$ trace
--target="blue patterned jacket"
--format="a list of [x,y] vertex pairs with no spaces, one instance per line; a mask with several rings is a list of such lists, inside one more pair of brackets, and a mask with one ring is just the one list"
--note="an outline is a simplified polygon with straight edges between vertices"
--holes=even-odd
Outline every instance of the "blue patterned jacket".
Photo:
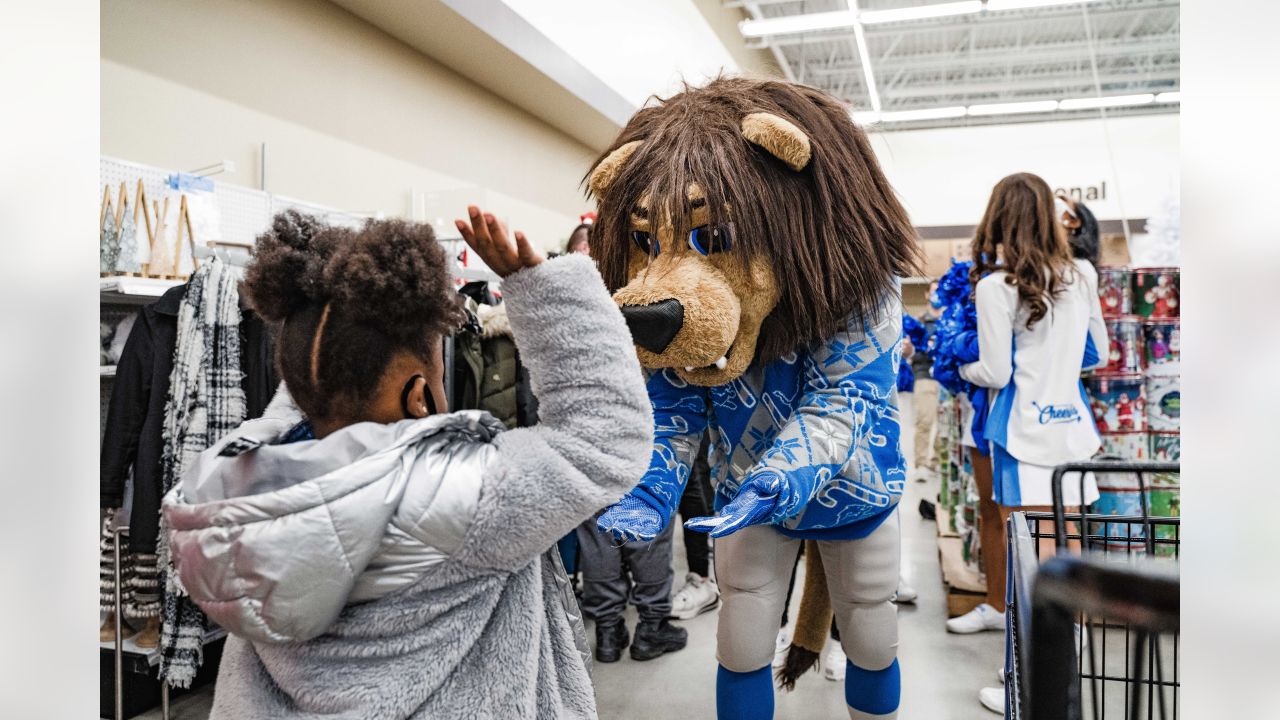
[[901,298],[894,296],[869,332],[858,319],[850,319],[845,329],[815,349],[789,354],[763,367],[754,366],[731,383],[711,388],[690,385],[668,370],[652,372],[647,383],[655,418],[655,445],[649,470],[631,494],[659,511],[666,522],[675,513],[703,433],[710,431],[709,458],[717,512],[733,498],[746,478],[758,478],[780,487],[777,504],[767,521],[789,536],[822,539],[858,539],[872,532],[895,509],[906,484],[905,460],[900,447],[900,416],[896,383],[902,348]]

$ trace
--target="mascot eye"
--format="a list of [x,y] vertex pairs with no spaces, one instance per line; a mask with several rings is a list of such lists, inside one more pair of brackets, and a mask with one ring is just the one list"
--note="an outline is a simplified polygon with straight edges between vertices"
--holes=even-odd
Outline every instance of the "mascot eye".
[[711,225],[694,228],[690,233],[689,238],[690,247],[703,256],[711,254],[730,250],[732,246],[732,230],[731,225]]
[[632,238],[637,247],[646,255],[652,254],[656,255],[660,253],[660,244],[658,240],[652,238],[650,232],[640,231],[632,231]]

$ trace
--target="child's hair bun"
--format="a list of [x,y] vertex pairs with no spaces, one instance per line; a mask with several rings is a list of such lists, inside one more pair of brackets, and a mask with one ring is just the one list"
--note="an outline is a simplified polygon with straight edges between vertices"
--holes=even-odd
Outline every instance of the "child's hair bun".
[[419,341],[423,333],[440,334],[452,332],[461,323],[462,316],[443,247],[436,240],[432,229],[428,224],[391,220],[368,220],[363,228],[338,247],[324,269],[323,284],[334,307],[355,322],[376,328],[393,339],[409,344]]
[[274,216],[271,229],[259,236],[253,253],[254,259],[246,271],[246,287],[254,310],[267,321],[280,322],[296,311],[310,304],[327,302],[329,294],[324,285],[324,268],[338,246],[350,235],[350,231],[333,227],[319,219],[293,210],[289,210]]
[[290,210],[275,216],[271,229],[258,238],[253,261],[247,272],[246,285],[254,309],[268,321],[281,322],[305,307],[332,304],[332,310],[359,324],[375,329],[400,343],[415,345],[426,335],[451,332],[461,323],[462,315],[445,254],[429,225],[398,220],[368,220],[360,230],[331,226],[320,219]]

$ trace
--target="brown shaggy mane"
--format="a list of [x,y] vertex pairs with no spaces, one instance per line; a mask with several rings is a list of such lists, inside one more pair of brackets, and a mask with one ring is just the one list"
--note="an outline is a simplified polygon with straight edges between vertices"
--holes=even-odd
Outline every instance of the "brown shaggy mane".
[[[629,217],[643,196],[649,198],[650,214],[674,217],[676,237],[686,237],[693,206],[685,193],[692,182],[703,187],[711,223],[734,223],[734,256],[745,265],[750,257],[768,257],[779,283],[782,297],[762,326],[757,358],[764,363],[811,343],[826,340],[843,327],[847,316],[872,317],[897,278],[918,274],[921,256],[913,226],[880,168],[866,134],[852,121],[848,107],[822,90],[780,81],[721,77],[700,88],[691,88],[639,110],[593,168],[619,146],[635,140],[643,141],[598,199],[599,209],[592,249],[608,287],[615,291],[627,283],[627,264],[630,251]],[[813,158],[803,170],[795,171],[745,138],[739,128],[743,117],[754,112],[772,113],[793,122],[810,137]]]

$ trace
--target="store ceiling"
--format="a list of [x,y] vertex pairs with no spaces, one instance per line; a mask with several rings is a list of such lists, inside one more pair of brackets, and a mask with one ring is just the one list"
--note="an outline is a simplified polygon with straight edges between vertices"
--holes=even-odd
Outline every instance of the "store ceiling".
[[[994,104],[1086,98],[1098,96],[1091,57],[1095,57],[1101,96],[1169,93],[1179,90],[1179,0],[1102,0],[1019,10],[987,11],[943,17],[861,25],[874,82],[883,113]],[[852,104],[856,111],[872,111],[872,102],[853,27],[748,38],[748,45],[770,49],[793,79],[829,90]],[[957,117],[882,123],[887,130],[1053,120],[1098,116],[1098,109],[1053,109],[1048,111],[978,116],[963,114]],[[725,0],[725,7],[740,7],[752,18],[775,18],[851,9],[849,0]],[[859,0],[858,9],[865,12],[955,3],[951,0]],[[1153,102],[1144,105],[1108,108],[1108,116],[1178,112],[1176,102]]]

